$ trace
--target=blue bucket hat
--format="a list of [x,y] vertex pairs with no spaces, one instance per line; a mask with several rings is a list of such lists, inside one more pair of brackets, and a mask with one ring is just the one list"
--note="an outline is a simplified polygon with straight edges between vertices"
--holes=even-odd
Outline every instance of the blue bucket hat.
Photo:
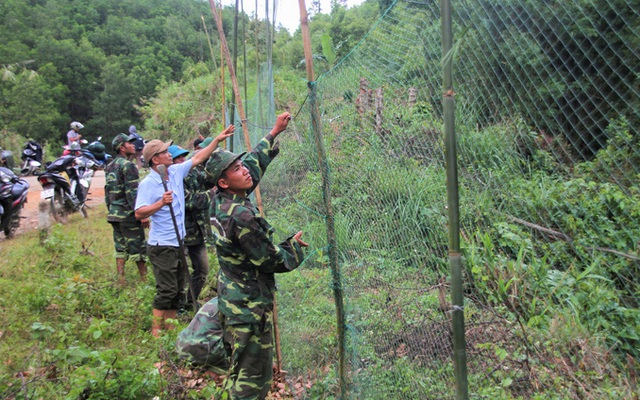
[[189,152],[189,151],[177,145],[173,145],[169,146],[168,150],[172,157],[174,159],[181,156],[186,156]]

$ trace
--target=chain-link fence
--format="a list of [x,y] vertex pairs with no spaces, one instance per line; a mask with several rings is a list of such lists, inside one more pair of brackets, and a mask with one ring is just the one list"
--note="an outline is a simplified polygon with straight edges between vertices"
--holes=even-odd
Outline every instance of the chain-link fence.
[[[271,166],[262,185],[268,218],[284,235],[301,228],[312,246],[305,264],[297,271],[280,277],[278,301],[285,367],[313,381],[313,387],[299,389],[300,397],[328,397],[344,379],[349,399],[440,399],[456,397],[449,256],[450,221],[448,208],[443,110],[443,66],[452,61],[454,98],[458,159],[460,237],[464,274],[464,313],[469,395],[473,398],[637,398],[640,314],[638,310],[640,259],[640,149],[638,145],[640,48],[640,3],[629,0],[586,0],[570,2],[551,0],[452,1],[453,49],[443,57],[441,5],[436,1],[395,1],[356,49],[315,82],[325,156],[323,160],[310,121],[309,101],[296,116],[277,162]],[[344,298],[346,341],[337,333],[335,301]],[[348,364],[342,377],[336,353],[343,343]]]

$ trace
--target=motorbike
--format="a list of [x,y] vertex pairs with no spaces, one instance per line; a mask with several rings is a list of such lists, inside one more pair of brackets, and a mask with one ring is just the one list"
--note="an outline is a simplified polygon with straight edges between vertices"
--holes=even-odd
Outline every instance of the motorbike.
[[21,212],[24,205],[27,201],[27,195],[30,185],[26,180],[18,177],[9,169],[4,167],[0,167],[0,227],[4,232],[6,238],[13,237],[20,224]]
[[101,143],[101,135],[96,140],[90,143],[86,148],[82,149],[83,154],[90,156],[96,159],[99,166],[103,168],[111,162],[112,158],[111,154],[106,153],[104,144]]
[[[99,169],[97,161],[95,158],[82,154],[77,154],[77,156],[71,155],[61,157],[49,164],[42,173],[38,174],[38,180],[42,186],[41,201],[49,204],[50,213],[57,222],[66,223],[68,214],[78,211],[86,218],[87,214],[86,199],[95,170]],[[68,179],[62,175],[67,174]]]
[[9,170],[13,170],[14,166],[14,164],[13,153],[9,150],[5,150],[1,148],[0,149],[0,167],[8,168]]
[[27,176],[30,174],[35,174],[39,170],[42,165],[42,161],[43,153],[42,148],[39,143],[33,140],[29,140],[25,146],[22,152],[21,158],[23,161],[22,167],[20,172],[21,176]]

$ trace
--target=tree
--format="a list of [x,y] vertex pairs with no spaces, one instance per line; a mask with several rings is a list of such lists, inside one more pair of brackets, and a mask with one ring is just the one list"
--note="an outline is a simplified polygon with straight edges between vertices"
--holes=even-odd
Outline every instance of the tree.
[[51,63],[56,66],[59,82],[68,89],[69,102],[67,109],[62,111],[72,120],[78,120],[85,123],[92,118],[93,114],[91,106],[99,90],[99,77],[102,66],[106,64],[106,58],[100,49],[95,48],[86,38],[77,43],[70,39],[58,41],[43,37],[38,43],[33,53],[35,61],[40,64]]
[[93,127],[96,132],[100,132],[104,137],[113,137],[120,132],[127,132],[127,127],[131,125],[134,99],[132,95],[130,80],[117,60],[113,60],[103,67],[100,79],[101,83],[100,92],[92,105],[94,112],[94,117],[89,128]]
[[[60,122],[61,118],[55,99],[58,95],[54,92],[61,89],[49,85],[43,77],[35,71],[27,69],[23,66],[10,65],[4,67],[3,79],[0,83],[0,119],[1,129],[18,133],[25,137],[32,138],[43,143],[56,139],[56,124]],[[53,68],[50,64],[42,69]]]

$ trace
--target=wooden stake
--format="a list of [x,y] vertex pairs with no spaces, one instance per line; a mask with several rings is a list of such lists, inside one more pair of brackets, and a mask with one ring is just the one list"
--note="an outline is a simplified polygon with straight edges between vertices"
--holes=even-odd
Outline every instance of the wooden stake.
[[302,38],[303,38],[303,45],[305,56],[305,62],[306,66],[307,78],[309,82],[314,82],[314,74],[312,56],[313,53],[311,44],[310,33],[308,23],[308,16],[304,0],[299,0],[300,17]]
[[[221,16],[217,11],[215,4],[213,0],[209,0],[210,5],[216,21],[217,22],[221,45],[230,74],[232,82],[239,114],[241,118],[246,147],[249,152],[251,148],[251,144],[247,125],[247,121],[240,93],[234,68],[224,33]],[[273,312],[274,338],[276,350],[277,364],[278,369],[274,377],[274,383],[281,375],[281,352],[277,326],[277,312],[275,296],[274,297],[274,308]],[[254,190],[260,213],[264,218],[264,214],[259,187]]]
[[[232,62],[232,60],[226,39],[223,28],[221,14],[218,13],[214,0],[209,0],[213,15],[216,21],[221,44],[221,50],[224,56],[230,75],[236,100],[236,104],[238,108],[238,113],[241,119],[245,142],[246,150],[250,152],[252,148],[248,130],[247,121],[237,81],[237,77]],[[262,216],[264,216],[260,190],[258,186],[254,191],[258,208]]]

